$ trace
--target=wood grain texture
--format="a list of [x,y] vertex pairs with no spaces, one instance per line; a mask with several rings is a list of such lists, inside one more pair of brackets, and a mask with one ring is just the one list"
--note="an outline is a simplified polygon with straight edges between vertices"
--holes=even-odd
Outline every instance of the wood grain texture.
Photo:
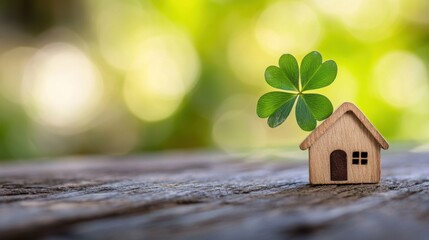
[[[351,103],[345,102],[336,111],[319,126],[301,143],[300,147],[302,150],[309,149],[309,179],[312,184],[345,184],[368,183],[378,183],[380,179],[380,148],[388,149],[389,145],[381,135],[358,108]],[[355,159],[359,164],[353,164],[352,154],[363,152],[369,155],[362,163],[361,158]],[[344,162],[337,158],[340,155],[334,154],[341,151],[345,152],[346,161]]]
[[349,113],[353,114],[363,125],[375,140],[384,149],[388,149],[389,145],[383,137],[370,122],[366,117],[354,104],[348,102],[344,102],[340,107],[338,107],[332,115],[323,122],[300,144],[300,148],[303,150],[310,148],[320,137],[324,135],[327,130],[337,122],[337,120],[341,118],[344,114]]
[[[339,184],[362,183],[377,183],[380,179],[380,147],[367,129],[359,121],[354,114],[347,112],[340,118],[316,141],[313,144],[309,149],[309,162],[310,182],[313,184]],[[341,150],[346,152],[347,156],[347,180],[339,181],[331,181],[330,160],[331,153],[337,150]],[[356,165],[352,164],[352,154],[356,151],[368,153],[368,162],[365,166],[360,164]]]
[[293,151],[277,154],[270,153],[265,155],[261,153],[234,155],[208,153],[152,155],[128,157],[108,157],[65,159],[60,161],[4,165],[0,166],[0,239],[201,239],[283,239],[287,238],[312,239],[426,239],[429,234],[429,153],[386,153],[383,163],[383,174],[380,184],[342,185],[329,185],[313,186],[308,184],[308,169],[304,156],[297,160]]

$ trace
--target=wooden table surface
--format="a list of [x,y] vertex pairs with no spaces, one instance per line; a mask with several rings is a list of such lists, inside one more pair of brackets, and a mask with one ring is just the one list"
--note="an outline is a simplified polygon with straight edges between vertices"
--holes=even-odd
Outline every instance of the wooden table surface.
[[269,152],[248,154],[227,154],[202,152],[186,153],[176,152],[137,156],[69,158],[52,161],[30,161],[0,165],[0,239],[218,239],[408,239],[429,239],[429,152],[389,152],[382,154],[382,181],[376,185],[338,185],[314,186],[308,185],[308,167],[304,156],[285,152],[276,155]]

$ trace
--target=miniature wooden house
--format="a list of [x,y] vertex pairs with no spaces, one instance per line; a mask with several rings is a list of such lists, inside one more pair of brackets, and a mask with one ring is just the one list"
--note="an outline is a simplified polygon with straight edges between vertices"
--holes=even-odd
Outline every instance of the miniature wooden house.
[[378,183],[380,179],[381,166],[380,165],[380,148],[387,149],[389,146],[387,142],[357,107],[351,103],[345,102],[334,113],[321,124],[301,143],[300,148],[303,150],[309,149],[309,175],[311,184],[341,184],[364,183]]

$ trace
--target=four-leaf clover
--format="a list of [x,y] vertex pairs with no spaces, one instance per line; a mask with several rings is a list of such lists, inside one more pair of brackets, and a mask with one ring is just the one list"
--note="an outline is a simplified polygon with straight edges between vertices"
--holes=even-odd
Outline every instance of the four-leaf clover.
[[297,102],[295,112],[297,122],[300,128],[306,131],[312,131],[316,126],[317,122],[325,119],[331,115],[333,110],[332,103],[323,95],[311,93],[305,91],[317,89],[330,85],[335,79],[337,74],[337,65],[333,60],[329,60],[322,63],[322,57],[319,52],[313,51],[305,56],[301,63],[301,68],[299,69],[297,61],[294,56],[287,54],[282,55],[279,60],[279,67],[275,66],[269,66],[265,72],[265,79],[268,84],[273,87],[285,91],[276,91],[267,93],[260,97],[257,104],[257,115],[262,118],[268,118],[268,125],[273,128],[278,126],[284,122],[289,115],[296,100]]

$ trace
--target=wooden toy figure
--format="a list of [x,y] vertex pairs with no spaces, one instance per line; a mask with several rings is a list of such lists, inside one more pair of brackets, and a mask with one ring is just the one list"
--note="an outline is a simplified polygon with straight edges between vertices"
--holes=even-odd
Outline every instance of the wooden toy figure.
[[[332,104],[328,98],[320,94],[315,94],[313,90],[328,86],[335,80],[337,73],[336,61],[328,60],[323,63],[321,53],[314,51],[308,54],[303,58],[300,67],[294,55],[284,54],[280,57],[278,66],[268,66],[265,72],[265,80],[271,86],[280,90],[269,92],[261,96],[257,103],[257,115],[262,118],[268,118],[267,122],[270,127],[274,128],[279,126],[286,120],[296,102],[295,113],[296,121],[301,129],[305,131],[314,131],[301,143],[300,148],[309,151],[309,175],[311,184],[342,184],[365,183],[378,183],[380,179],[380,148],[388,149],[389,145],[359,109],[351,103],[343,103],[334,113]],[[325,121],[316,128],[317,121]]]
[[380,179],[380,148],[388,149],[389,145],[379,132],[375,128],[358,108],[351,103],[345,102],[334,113],[321,124],[301,143],[300,148],[304,150],[308,149],[309,153],[309,175],[311,184],[339,184],[362,183],[378,183]]

